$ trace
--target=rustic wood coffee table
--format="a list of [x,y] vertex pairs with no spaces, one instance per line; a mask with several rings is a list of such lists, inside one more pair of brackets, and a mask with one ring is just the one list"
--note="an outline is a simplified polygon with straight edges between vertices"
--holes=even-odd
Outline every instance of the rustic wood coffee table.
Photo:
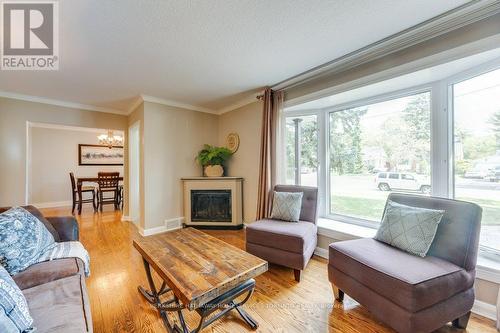
[[[253,329],[257,328],[258,324],[242,307],[252,295],[255,285],[255,277],[268,270],[268,263],[261,259],[211,236],[193,228],[187,228],[134,240],[134,246],[142,256],[150,290],[140,287],[139,291],[158,311],[168,332],[198,332],[234,309],[238,312],[245,322]],[[201,318],[197,328],[191,331],[185,321],[182,312],[185,309],[197,311]],[[151,266],[164,282],[157,288],[152,276]],[[180,326],[169,319],[168,313],[176,314]],[[243,294],[247,295],[240,301],[234,300]],[[169,294],[170,298],[162,300]]]

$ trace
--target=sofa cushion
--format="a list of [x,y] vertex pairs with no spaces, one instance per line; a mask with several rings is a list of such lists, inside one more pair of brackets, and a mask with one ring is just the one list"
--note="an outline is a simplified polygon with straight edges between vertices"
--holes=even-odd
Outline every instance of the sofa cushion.
[[36,263],[39,256],[49,248],[55,246],[55,241],[52,235],[38,218],[23,208],[21,207],[14,207],[7,211],[0,214],[0,257],[4,262],[2,263],[8,272],[12,275],[17,273]]
[[[42,213],[35,207],[31,205],[22,207],[25,209],[38,218],[44,225],[54,238],[56,242],[60,241],[60,238],[58,233],[50,221],[44,217]],[[1,207],[0,209],[0,213],[2,213],[10,209],[12,207]]]
[[92,332],[92,322],[89,302],[83,276],[78,274],[27,289],[22,290],[28,302],[29,308],[34,320],[34,324],[37,329],[37,333],[52,332],[71,333]]
[[25,270],[13,276],[14,280],[21,290],[30,288],[56,280],[78,274],[84,274],[84,268],[83,263],[80,259],[74,258],[66,258],[43,262],[32,265]]
[[5,326],[1,332],[6,332],[14,327],[16,328],[17,332],[31,332],[33,329],[33,319],[30,314],[27,302],[23,294],[7,271],[0,264],[0,312],[4,312],[5,315],[3,319],[4,325],[0,326]]
[[303,193],[301,192],[274,192],[273,199],[272,209],[271,214],[271,218],[286,221],[294,222],[298,222],[300,217],[301,208]]
[[4,309],[0,307],[0,332],[5,333],[19,333],[19,329],[18,328],[6,314]]
[[309,244],[316,241],[317,228],[315,224],[308,222],[301,221],[294,223],[287,222],[268,219],[264,219],[250,224],[246,228],[246,241],[249,243],[257,244],[269,247],[297,253],[301,254],[305,252]]
[[386,206],[381,224],[374,238],[412,254],[425,257],[427,254],[438,229],[438,225],[442,218],[444,211],[410,206],[397,203],[387,199]]
[[342,272],[408,311],[415,312],[444,300],[460,292],[472,288],[474,281],[475,272],[467,272],[462,268],[439,258],[430,256],[423,258],[411,255],[405,252],[373,239],[360,239],[334,243],[329,246],[329,265]]

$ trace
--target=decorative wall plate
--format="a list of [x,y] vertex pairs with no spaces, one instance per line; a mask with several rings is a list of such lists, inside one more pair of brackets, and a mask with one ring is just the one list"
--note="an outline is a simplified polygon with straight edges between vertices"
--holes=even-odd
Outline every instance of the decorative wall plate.
[[234,153],[238,150],[240,142],[239,136],[237,133],[231,132],[233,133],[229,133],[226,138],[226,147],[233,153]]

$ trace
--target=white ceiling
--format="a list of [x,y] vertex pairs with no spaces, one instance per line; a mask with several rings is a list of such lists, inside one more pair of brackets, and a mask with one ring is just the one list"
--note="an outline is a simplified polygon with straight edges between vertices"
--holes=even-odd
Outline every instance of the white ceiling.
[[0,71],[0,91],[34,96],[124,111],[125,114],[141,94],[205,109],[217,111],[237,102],[265,86],[274,84],[424,21],[467,2],[466,0],[294,0],[190,0],[151,0],[147,1],[127,0],[69,0],[59,2],[60,20],[60,69],[56,71]]

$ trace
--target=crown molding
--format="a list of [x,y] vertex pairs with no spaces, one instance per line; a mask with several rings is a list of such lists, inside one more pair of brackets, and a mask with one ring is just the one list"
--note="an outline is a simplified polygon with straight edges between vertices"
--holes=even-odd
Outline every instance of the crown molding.
[[198,106],[193,105],[166,99],[156,97],[142,94],[141,95],[142,100],[146,102],[150,102],[159,104],[173,107],[187,109],[189,110],[201,112],[213,114],[217,114],[219,113],[215,110]]
[[260,92],[253,93],[250,95],[242,99],[237,102],[230,105],[219,110],[217,114],[222,115],[222,114],[230,112],[247,105],[257,101],[257,96],[261,95],[263,91],[258,91]]
[[[109,129],[100,128],[96,128],[76,126],[65,125],[49,123],[35,122],[27,121],[28,128],[42,128],[47,129],[66,130],[71,131],[86,132],[103,134],[107,133]],[[112,129],[113,131],[121,133],[123,136],[123,129]]]
[[129,108],[126,114],[129,115],[142,103],[144,102],[143,97],[139,95]]
[[215,110],[193,105],[143,94],[139,95],[126,111],[72,102],[47,98],[43,97],[0,91],[0,97],[25,101],[52,105],[82,110],[109,113],[127,116],[131,114],[142,102],[150,102],[168,106],[201,112],[219,115],[236,109],[251,103],[253,102],[259,93],[255,93],[231,105],[220,110]]
[[72,102],[53,99],[43,97],[21,94],[8,92],[4,91],[0,91],[0,97],[25,101],[65,107],[75,109],[116,114],[122,115],[126,115],[125,111],[102,107]]
[[407,29],[338,58],[280,82],[271,87],[274,90],[284,90],[309,81],[319,76],[338,73],[361,65],[398,51],[415,45],[484,19],[496,14],[500,12],[500,1],[496,0],[474,0],[461,6]]

